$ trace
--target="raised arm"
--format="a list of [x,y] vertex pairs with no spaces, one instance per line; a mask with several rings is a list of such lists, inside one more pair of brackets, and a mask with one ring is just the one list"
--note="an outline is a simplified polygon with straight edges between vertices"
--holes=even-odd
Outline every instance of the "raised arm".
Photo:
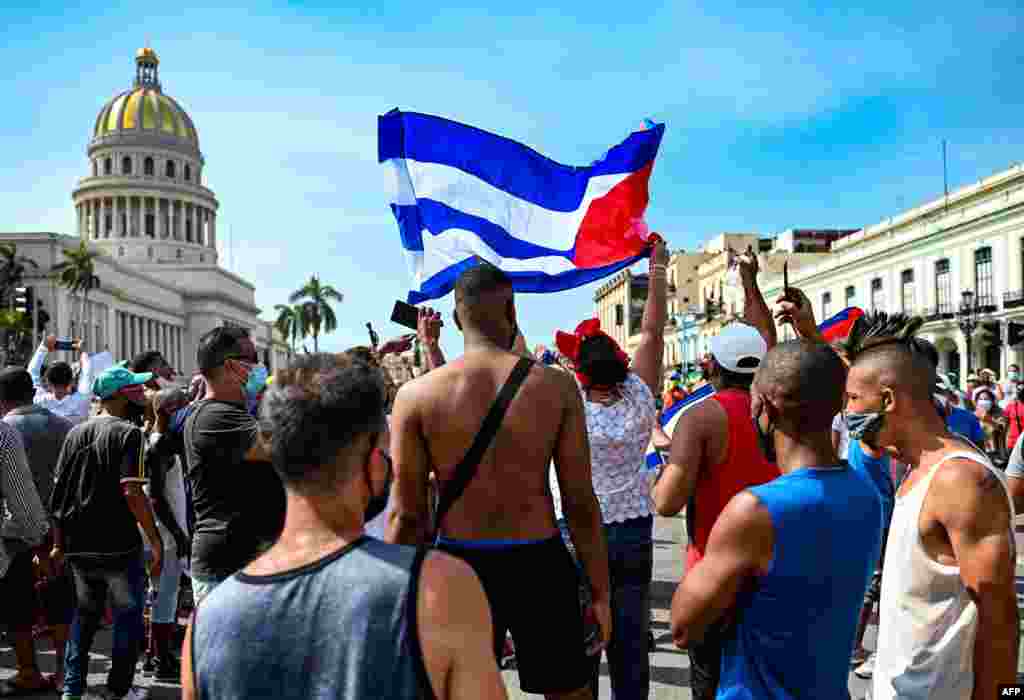
[[42,382],[41,369],[49,352],[48,343],[49,339],[45,339],[37,348],[28,365],[27,369],[37,390],[42,387]]
[[753,493],[743,491],[736,495],[725,508],[713,526],[703,559],[684,578],[674,594],[671,606],[671,630],[674,644],[681,649],[701,640],[709,627],[722,618],[734,607],[738,594],[750,578],[768,570],[773,555],[774,533],[770,515]]
[[440,314],[436,312],[430,307],[419,308],[417,336],[424,351],[424,356],[427,372],[436,369],[444,365],[446,360],[439,344],[440,329],[443,325]]
[[412,381],[402,386],[397,393],[391,416],[391,452],[394,468],[392,491],[393,508],[390,512],[386,541],[399,544],[418,545],[426,542],[430,535],[430,513],[428,496],[430,467],[430,462],[423,436],[417,404],[419,390],[418,381]]
[[759,267],[756,253],[751,246],[747,251],[738,257],[737,264],[744,290],[744,319],[758,330],[764,339],[769,349],[777,343],[777,330],[770,310],[758,286],[757,277]]
[[80,355],[80,366],[79,381],[77,391],[78,394],[87,400],[91,400],[93,387],[93,367],[92,360],[89,354],[83,350]]
[[659,238],[651,252],[649,268],[649,283],[641,327],[641,341],[634,355],[632,366],[633,370],[648,386],[655,396],[660,395],[662,367],[664,351],[664,332],[667,319],[666,279],[669,256],[666,244]]
[[1007,496],[998,477],[980,464],[970,460],[953,460],[935,477],[926,501],[926,509],[933,508],[937,518],[947,532],[960,572],[961,579],[978,609],[978,620],[973,659],[975,679],[972,697],[976,700],[994,697],[996,685],[1016,683],[1019,625],[1015,588],[1015,565],[1013,532]]
[[687,409],[679,418],[673,433],[668,462],[660,471],[651,491],[656,513],[665,517],[675,516],[683,510],[692,497],[702,467],[714,456],[711,448],[716,436],[724,430],[719,424],[728,425],[721,405],[714,401],[704,401]]

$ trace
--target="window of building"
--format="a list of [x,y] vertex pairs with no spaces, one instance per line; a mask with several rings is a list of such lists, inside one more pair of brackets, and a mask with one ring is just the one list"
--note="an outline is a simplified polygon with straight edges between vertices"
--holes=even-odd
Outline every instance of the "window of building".
[[130,157],[126,156],[122,159],[122,174],[132,174],[132,161]]
[[149,176],[153,176],[155,171],[154,162],[153,158],[147,156],[144,161],[144,175]]
[[154,251],[152,247],[148,247],[147,252],[147,254],[148,258],[152,259],[153,257]]
[[950,263],[948,259],[943,259],[935,262],[935,283],[936,311],[939,313],[952,313],[951,290]]
[[99,170],[98,161],[94,160],[92,164],[92,172],[93,176],[98,176]]
[[975,270],[975,295],[980,305],[993,305],[992,252],[990,247],[984,247],[976,250],[974,254]]
[[851,307],[855,305],[856,291],[854,286],[847,286],[845,290],[845,301],[846,307]]
[[879,311],[884,310],[884,305],[883,286],[881,278],[875,278],[871,281],[870,290],[870,306],[872,311]]
[[144,225],[145,235],[154,239],[155,235],[155,215],[151,214],[145,214]]
[[118,255],[119,257],[123,257],[124,255],[124,249],[123,247],[119,247],[118,250]]
[[615,304],[615,326],[622,326],[624,323],[624,309],[622,304]]
[[193,242],[193,236],[192,223],[191,219],[186,219],[185,223],[186,239],[187,242]]
[[690,303],[690,298],[688,297],[684,297],[683,299],[683,303],[688,304]]
[[912,314],[915,306],[915,283],[913,270],[908,269],[901,272],[901,296],[902,312]]
[[205,263],[205,257],[202,253],[200,256],[200,263]]
[[826,319],[830,317],[832,313],[831,308],[831,296],[830,292],[824,292],[822,295],[821,304],[821,308],[822,320]]
[[176,253],[177,260],[178,259],[182,259],[183,255],[183,251],[180,249],[178,249]]
[[186,181],[190,181],[191,177],[191,171],[190,166],[189,164],[185,164],[184,169],[184,178]]
[[170,178],[174,178],[176,172],[175,163],[169,160],[166,162],[165,173],[166,177]]
[[104,175],[108,175],[112,174],[112,159],[108,156],[104,161]]
[[104,224],[104,237],[108,239],[113,228],[113,216],[110,214],[106,214]]

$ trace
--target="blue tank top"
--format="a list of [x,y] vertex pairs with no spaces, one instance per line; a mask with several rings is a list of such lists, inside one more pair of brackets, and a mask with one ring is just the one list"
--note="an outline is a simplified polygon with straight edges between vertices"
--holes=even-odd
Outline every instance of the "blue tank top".
[[869,580],[879,556],[881,533],[881,500],[875,487],[861,474],[847,467],[836,470],[801,469],[784,475],[766,484],[749,488],[770,513],[774,530],[774,555],[768,573],[756,580],[754,587],[737,601],[737,624],[724,645],[718,699],[791,699],[849,698],[848,675],[858,617]]
[[416,627],[417,584],[422,557],[414,548],[388,544],[366,537],[322,559],[291,571],[269,576],[253,576],[238,572],[221,584],[197,607],[192,640],[194,679],[198,700],[291,699],[311,700],[434,699],[424,665]]

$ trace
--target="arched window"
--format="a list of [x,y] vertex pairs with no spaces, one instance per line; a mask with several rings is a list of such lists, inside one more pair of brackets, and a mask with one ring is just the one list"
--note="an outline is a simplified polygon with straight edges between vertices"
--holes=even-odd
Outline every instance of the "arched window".
[[174,178],[176,174],[175,162],[168,160],[166,163],[166,167],[165,171],[166,177],[170,178]]
[[108,175],[112,174],[112,159],[108,156],[104,161],[104,175]]
[[99,172],[99,170],[98,161],[93,160],[92,166],[93,164],[92,172],[93,176],[98,176]]
[[190,181],[191,177],[191,171],[190,166],[189,164],[185,164],[184,169],[184,177],[185,181]]
[[153,176],[155,171],[154,165],[154,161],[152,157],[146,157],[144,161],[144,175],[149,176]]
[[132,161],[130,157],[126,156],[122,159],[122,174],[132,174]]

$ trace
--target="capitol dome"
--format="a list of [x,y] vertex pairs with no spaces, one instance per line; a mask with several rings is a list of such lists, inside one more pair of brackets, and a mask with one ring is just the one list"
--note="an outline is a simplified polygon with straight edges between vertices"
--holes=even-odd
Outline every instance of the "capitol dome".
[[160,60],[153,49],[145,46],[135,54],[135,79],[132,88],[121,92],[104,104],[92,125],[92,134],[87,149],[89,172],[71,193],[77,211],[79,236],[110,256],[135,265],[217,265],[216,217],[219,206],[215,193],[204,185],[204,161],[194,123],[179,103],[163,92],[158,73]]
[[158,78],[159,59],[153,49],[146,47],[136,53],[137,75],[133,89],[119,93],[105,104],[98,114],[93,131],[93,139],[106,139],[119,136],[146,135],[155,135],[178,140],[198,149],[198,134],[191,119],[186,112],[173,98],[163,93]]

